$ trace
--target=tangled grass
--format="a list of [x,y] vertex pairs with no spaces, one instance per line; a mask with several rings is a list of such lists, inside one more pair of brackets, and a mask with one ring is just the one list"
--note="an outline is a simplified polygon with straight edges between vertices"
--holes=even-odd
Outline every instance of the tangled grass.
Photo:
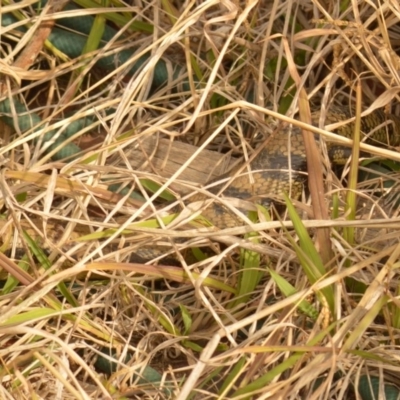
[[[1,222],[3,286],[0,296],[0,321],[1,399],[45,398],[256,399],[372,399],[370,385],[383,395],[397,395],[399,314],[397,272],[400,251],[396,164],[400,157],[393,149],[369,148],[370,152],[387,160],[381,163],[363,163],[357,168],[370,171],[347,179],[348,166],[339,174],[333,174],[328,161],[315,166],[324,173],[324,192],[320,207],[306,195],[288,202],[283,215],[261,209],[248,215],[253,224],[218,230],[188,212],[175,220],[173,207],[194,191],[210,193],[195,181],[180,177],[192,166],[212,174],[215,166],[195,162],[206,150],[248,159],[257,145],[283,123],[308,123],[309,109],[321,111],[321,126],[316,131],[328,140],[336,139],[322,122],[332,103],[350,107],[362,103],[366,113],[382,107],[397,115],[399,9],[396,2],[245,1],[133,2],[113,1],[101,8],[93,1],[75,1],[81,8],[63,9],[64,2],[50,2],[38,10],[36,1],[12,3],[2,0],[1,16],[14,12],[15,22],[2,25],[1,101],[18,99],[35,124],[22,124],[15,106],[3,119],[1,158]],[[85,46],[74,56],[64,54],[50,35],[66,20],[77,20],[88,15],[95,17],[93,28],[82,36]],[[152,167],[158,144],[167,140],[172,152],[177,141],[196,146],[168,177],[162,167]],[[131,255],[144,248],[160,248],[164,253],[145,263],[132,262]],[[131,159],[143,154],[141,140],[154,140],[154,151],[146,153],[141,166]],[[65,139],[64,130],[81,120],[89,121]],[[119,34],[101,42],[104,27],[113,27]],[[80,153],[59,155],[71,143]],[[47,132],[55,132],[55,139],[48,140]],[[98,62],[108,56],[108,67]],[[180,263],[171,266],[171,257]]]

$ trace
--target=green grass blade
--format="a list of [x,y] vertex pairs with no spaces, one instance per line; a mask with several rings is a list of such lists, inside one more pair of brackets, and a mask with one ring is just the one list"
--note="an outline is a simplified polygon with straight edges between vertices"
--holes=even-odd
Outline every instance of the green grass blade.
[[[139,21],[133,21],[131,17],[111,11],[106,13],[101,14],[108,20],[115,23],[118,27],[123,27],[129,24],[130,28],[133,32],[138,32],[153,33],[154,29],[153,25],[145,22]],[[99,3],[94,0],[74,0],[76,4],[84,8],[95,8],[95,9],[100,7]]]
[[[26,231],[23,232],[25,240],[28,244],[29,248],[35,256],[45,270],[50,269],[51,265],[50,261],[45,253],[29,235]],[[60,281],[57,285],[58,289],[70,305],[78,308],[79,304],[75,297],[68,289],[64,282]]]
[[[5,295],[11,293],[19,284],[20,283],[18,279],[17,279],[13,276],[9,274],[3,288],[0,291],[0,295]],[[28,256],[24,255],[17,265],[21,270],[26,271],[29,269],[29,261]]]
[[[232,304],[232,308],[247,301],[257,286],[265,272],[260,268],[261,257],[259,253],[248,249],[241,249],[240,270],[239,283],[237,299]],[[259,234],[256,232],[251,232],[245,235],[245,239],[246,239],[254,243],[259,243]],[[257,213],[249,213],[249,217],[254,223],[258,218]]]
[[[327,275],[327,272],[322,262],[322,260],[309,235],[305,227],[297,213],[293,205],[287,196],[285,196],[285,200],[290,219],[292,220],[295,231],[299,239],[299,245],[294,241],[285,228],[284,228],[287,233],[287,236],[293,247],[299,259],[301,265],[311,284],[314,284],[323,277]],[[333,316],[335,308],[334,293],[334,288],[330,286],[322,289],[321,292],[328,304]]]
[[[297,293],[296,287],[294,287],[286,280],[274,271],[270,269],[269,270],[272,278],[278,286],[280,290],[286,297],[290,297],[292,295]],[[301,311],[314,320],[318,319],[318,312],[307,300],[303,300],[299,303],[299,307]]]

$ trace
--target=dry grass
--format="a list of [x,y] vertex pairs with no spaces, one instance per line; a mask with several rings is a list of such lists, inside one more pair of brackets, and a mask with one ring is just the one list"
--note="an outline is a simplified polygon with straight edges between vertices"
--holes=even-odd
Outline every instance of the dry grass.
[[[33,9],[2,1],[1,14],[17,9],[32,24],[27,32],[18,31],[15,24],[2,28],[1,98],[16,98],[41,119],[40,129],[3,128],[1,158],[2,251],[0,266],[10,273],[0,294],[0,321],[1,399],[45,398],[236,399],[345,399],[360,398],[354,389],[368,374],[400,386],[398,354],[400,320],[397,277],[399,254],[399,220],[395,185],[379,197],[385,182],[396,179],[394,164],[388,164],[359,186],[356,221],[345,219],[346,190],[341,179],[324,166],[326,191],[333,218],[325,221],[314,219],[315,212],[306,201],[293,201],[306,229],[285,214],[285,222],[271,221],[260,211],[261,222],[221,230],[189,221],[190,211],[171,223],[172,205],[158,200],[193,160],[189,159],[168,179],[150,167],[135,171],[127,154],[141,138],[160,136],[197,145],[193,159],[206,148],[251,158],[253,148],[281,121],[294,121],[301,87],[305,89],[312,110],[321,110],[322,120],[331,102],[344,105],[355,104],[355,82],[362,86],[362,101],[367,111],[388,106],[397,114],[399,60],[397,54],[399,9],[396,2],[351,2],[319,2],[249,1],[215,2],[207,0],[188,3],[152,2],[120,2],[118,12],[98,8],[100,29],[104,17],[121,28],[121,35],[99,49],[93,36],[89,53],[71,59],[47,43],[36,55],[31,44],[46,40],[45,22],[53,19],[46,9],[36,19]],[[67,141],[48,151],[40,138],[55,128],[58,133],[85,116],[94,120],[67,140],[84,150],[73,159],[51,159]],[[305,232],[313,237],[320,227],[329,229],[333,263],[324,266]],[[170,258],[159,256],[145,265],[128,263],[131,254],[153,246],[180,260],[180,266],[169,266]],[[94,64],[106,54],[117,55],[134,47],[133,55],[109,70]],[[116,359],[112,375],[100,370],[97,359],[100,349],[112,351]],[[165,59],[168,84],[158,88],[150,87],[158,60]],[[399,162],[396,151],[369,147],[372,153]],[[149,50],[152,55],[138,72],[131,68]],[[138,378],[155,371],[160,374],[152,386]],[[335,137],[325,129],[313,129],[326,138],[345,143],[349,140]],[[55,11],[56,18],[82,15],[82,11]],[[191,191],[209,193],[194,182],[181,181]],[[24,47],[35,55],[29,60],[19,58]],[[122,183],[126,190],[116,194],[107,188]],[[186,256],[189,248],[195,248],[195,261],[191,265]],[[354,228],[356,241],[348,241],[348,230]],[[24,246],[25,257],[15,250]],[[159,184],[149,191],[150,181]]]

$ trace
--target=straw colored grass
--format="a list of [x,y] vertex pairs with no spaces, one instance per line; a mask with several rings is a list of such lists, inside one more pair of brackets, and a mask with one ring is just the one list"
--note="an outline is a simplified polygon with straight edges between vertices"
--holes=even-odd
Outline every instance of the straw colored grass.
[[[96,7],[95,2],[79,0],[84,10],[44,9],[36,15],[33,8],[2,0],[2,15],[13,9],[23,22],[2,28],[1,99],[15,97],[42,118],[42,126],[26,131],[4,125],[0,152],[1,266],[4,285],[0,293],[0,397],[6,399],[44,398],[236,399],[370,399],[357,391],[360,379],[364,388],[368,376],[379,377],[381,384],[400,385],[398,353],[400,319],[398,294],[399,238],[397,151],[360,144],[361,149],[386,159],[385,167],[361,165],[358,170],[373,169],[366,181],[358,182],[354,220],[348,217],[347,165],[337,177],[332,171],[323,148],[325,162],[317,167],[324,172],[324,200],[329,216],[321,220],[306,192],[288,202],[282,213],[251,206],[246,223],[230,229],[218,229],[186,209],[175,219],[176,210],[192,192],[202,192],[215,202],[217,197],[198,183],[180,179],[181,173],[206,149],[250,160],[254,150],[281,124],[291,122],[329,140],[348,145],[350,139],[334,136],[322,122],[332,103],[348,107],[361,101],[366,114],[382,107],[398,113],[398,15],[397,2],[320,2],[248,1],[140,2],[114,2],[115,8]],[[144,137],[189,143],[198,148],[169,178],[152,167],[151,153],[142,168],[133,168],[128,155]],[[77,18],[87,13],[96,17],[96,26],[82,55],[71,59],[49,43],[44,26],[65,16]],[[75,158],[54,161],[52,157],[66,142],[49,152],[40,138],[51,129],[64,129],[85,116],[94,120],[67,140],[83,149]],[[113,69],[103,70],[94,64],[105,55],[116,55],[134,46],[134,55]],[[165,85],[154,90],[151,86],[158,60],[165,59],[169,76]],[[121,33],[99,48],[101,31],[107,22]],[[159,249],[153,259],[132,262],[131,255],[142,249]],[[321,127],[307,126],[307,107],[321,112]],[[130,70],[140,57],[151,50],[151,58],[135,73]],[[31,49],[32,59],[19,59],[21,49]],[[124,186],[118,194],[108,190],[110,185]],[[170,188],[176,183],[187,190],[181,193]],[[329,264],[324,261],[325,250],[334,257]],[[231,208],[242,204],[221,199]],[[99,368],[99,353],[108,367]],[[27,23],[26,33],[16,28]],[[362,96],[356,100],[356,83]],[[327,232],[324,243],[318,233]],[[105,359],[114,358],[112,366]]]

